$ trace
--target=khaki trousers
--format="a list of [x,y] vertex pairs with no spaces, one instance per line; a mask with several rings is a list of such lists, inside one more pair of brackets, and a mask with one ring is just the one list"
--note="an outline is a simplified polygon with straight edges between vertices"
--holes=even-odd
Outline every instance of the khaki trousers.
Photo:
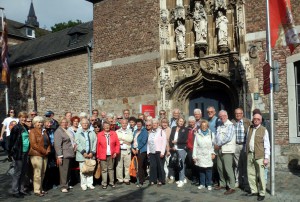
[[248,158],[247,162],[248,162],[247,168],[249,185],[250,185],[251,193],[259,193],[260,196],[265,196],[266,190],[266,186],[265,177],[264,172],[265,174],[265,167],[263,163],[263,160],[265,159],[255,159],[255,157],[254,153],[248,153]]
[[227,184],[229,188],[234,189],[235,187],[235,179],[233,169],[233,153],[222,153],[219,149],[217,157],[217,165],[218,171],[220,178],[220,186],[225,187],[226,187]]
[[107,177],[109,176],[110,183],[109,184],[113,185],[114,183],[114,159],[110,156],[106,156],[106,160],[101,160],[100,163],[101,168],[102,184],[103,186],[107,186],[108,182],[108,178]]
[[247,171],[247,156],[245,151],[244,150],[244,146],[242,145],[236,144],[236,147],[234,155],[234,164],[235,178],[239,185],[243,187],[248,186]]
[[83,174],[81,171],[84,164],[84,162],[79,162],[80,172],[80,177],[81,187],[85,187],[83,186],[89,187],[93,186],[93,173],[86,175],[88,174]]
[[[129,155],[127,150],[121,150],[121,152],[119,156],[118,157],[116,172],[116,175],[119,182],[129,182],[130,178],[129,169],[131,161],[131,153],[129,153]],[[123,176],[123,169],[124,167],[125,177],[123,177]]]
[[31,163],[33,168],[33,181],[34,193],[41,193],[42,189],[43,180],[44,178],[47,166],[47,162],[48,158],[46,157],[34,156],[30,156]]

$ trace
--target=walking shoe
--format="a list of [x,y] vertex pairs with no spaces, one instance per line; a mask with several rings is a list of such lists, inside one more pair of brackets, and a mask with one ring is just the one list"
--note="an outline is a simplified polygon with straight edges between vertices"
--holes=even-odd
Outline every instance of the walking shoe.
[[73,189],[73,186],[69,186],[69,189]]
[[179,184],[178,182],[177,187],[181,188],[182,187],[184,186],[184,182],[183,181],[179,181]]
[[82,185],[81,187],[83,191],[86,191],[87,190],[87,186],[86,185]]
[[208,186],[207,188],[210,192],[212,190],[212,186]]
[[199,185],[201,186],[198,186],[199,191],[200,190],[206,187],[203,185]]
[[96,188],[92,185],[91,184],[88,188],[92,190],[94,190]]
[[239,188],[239,182],[235,182],[235,188]]
[[224,191],[224,195],[229,195],[234,193],[236,191],[233,189],[228,189],[225,193]]
[[258,196],[257,201],[261,201],[265,199],[265,196]]
[[168,183],[171,184],[173,184],[175,181],[174,177],[173,179],[169,179]]
[[186,184],[187,183],[187,179],[185,178],[183,182]]

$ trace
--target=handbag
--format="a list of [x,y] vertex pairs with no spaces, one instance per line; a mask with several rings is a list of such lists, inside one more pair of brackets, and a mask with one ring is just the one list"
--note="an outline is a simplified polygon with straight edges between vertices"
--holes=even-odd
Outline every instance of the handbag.
[[130,176],[135,177],[137,177],[138,167],[138,163],[137,156],[134,156],[131,161],[130,168],[129,167],[129,172]]
[[99,161],[97,164],[96,170],[94,175],[95,179],[99,179],[101,176],[101,166]]
[[96,161],[92,159],[85,159],[85,161],[82,167],[81,172],[84,174],[90,174],[94,172],[96,165]]

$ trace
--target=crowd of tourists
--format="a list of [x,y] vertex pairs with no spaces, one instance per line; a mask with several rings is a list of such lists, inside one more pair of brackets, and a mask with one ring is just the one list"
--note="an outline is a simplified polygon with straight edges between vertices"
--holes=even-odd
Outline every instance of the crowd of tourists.
[[[244,117],[243,108],[236,108],[234,112],[235,118],[230,121],[226,110],[220,110],[217,116],[214,106],[209,106],[207,112],[208,120],[203,119],[201,109],[194,109],[194,115],[184,118],[179,109],[174,109],[169,120],[165,110],[160,110],[158,117],[151,117],[148,113],[140,114],[136,117],[130,116],[130,110],[125,109],[122,114],[116,115],[112,113],[100,112],[95,109],[90,116],[83,112],[76,116],[68,112],[56,122],[53,111],[48,111],[42,116],[38,115],[36,111],[16,113],[15,109],[10,109],[8,117],[4,119],[0,139],[8,154],[8,160],[12,162],[13,168],[11,194],[17,198],[22,198],[30,193],[31,185],[35,195],[40,197],[45,195],[49,189],[60,187],[62,193],[68,193],[78,181],[83,191],[90,189],[95,189],[96,184],[101,184],[101,189],[114,188],[123,184],[129,185],[134,183],[138,188],[143,187],[148,180],[148,186],[162,186],[166,184],[175,184],[179,188],[184,187],[186,183],[191,183],[200,189],[215,190],[224,190],[225,195],[233,194],[237,188],[244,190],[247,196],[257,196],[258,201],[264,200],[266,191],[266,176],[265,171],[268,167],[270,154],[270,145],[268,132],[262,124],[263,119],[261,112],[257,109],[253,111],[252,121]],[[96,169],[94,161],[101,167],[101,178],[95,178],[95,172],[87,172],[88,168]],[[134,177],[130,175],[131,164],[133,156],[137,156],[136,171]]]

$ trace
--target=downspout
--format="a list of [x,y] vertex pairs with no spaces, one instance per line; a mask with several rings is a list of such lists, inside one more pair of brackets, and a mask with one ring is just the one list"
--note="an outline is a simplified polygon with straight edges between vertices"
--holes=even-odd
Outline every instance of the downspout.
[[88,58],[88,87],[89,103],[89,113],[91,117],[92,115],[92,70],[91,59],[91,55],[92,45],[93,47],[92,41],[90,41],[87,46]]

